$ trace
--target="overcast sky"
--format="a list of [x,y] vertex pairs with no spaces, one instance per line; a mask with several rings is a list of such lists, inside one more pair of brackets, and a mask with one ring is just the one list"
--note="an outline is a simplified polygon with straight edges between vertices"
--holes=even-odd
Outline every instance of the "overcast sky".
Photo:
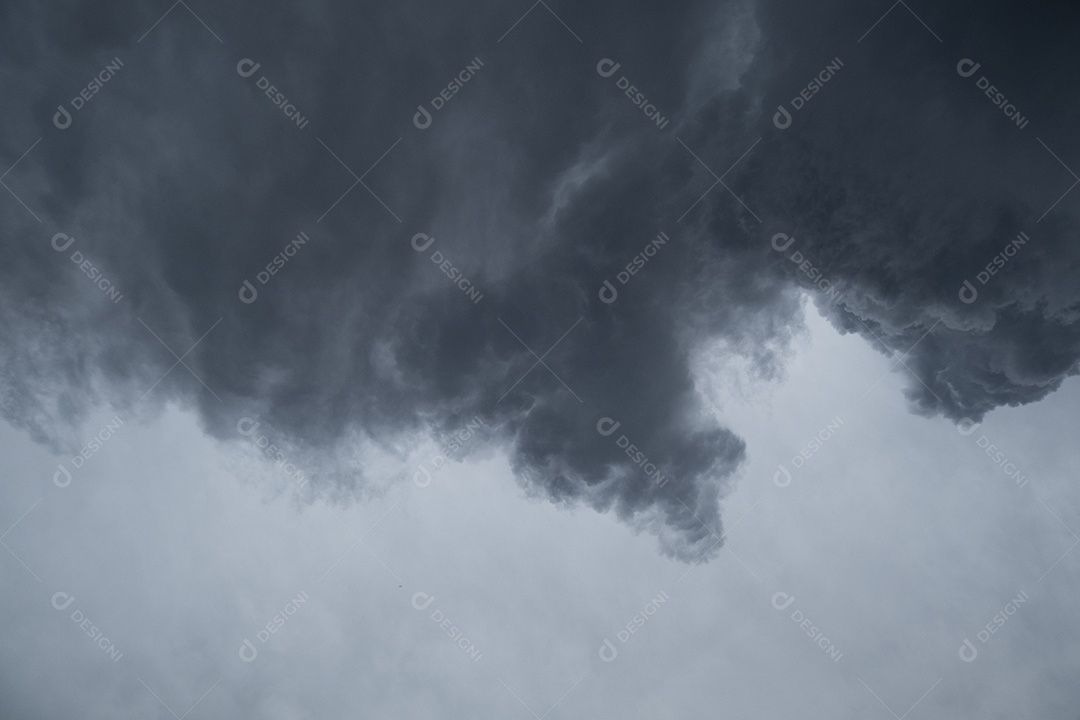
[[376,4],[177,3],[6,3],[0,10],[0,73],[7,109],[1,118],[0,438],[8,479],[0,493],[0,716],[16,718],[160,718],[729,716],[1078,718],[1080,511],[1076,489],[1080,271],[1077,9],[970,3],[759,2]]

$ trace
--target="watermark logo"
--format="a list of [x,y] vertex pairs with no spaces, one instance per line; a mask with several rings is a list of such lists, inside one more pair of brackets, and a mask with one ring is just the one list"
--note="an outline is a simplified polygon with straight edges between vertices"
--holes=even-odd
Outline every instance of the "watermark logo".
[[74,602],[75,598],[66,592],[58,591],[52,596],[52,605],[57,610],[64,610]]
[[[110,439],[123,424],[122,420],[117,416],[110,421],[81,448],[77,455],[71,459],[70,464],[75,469],[81,468],[87,460],[101,449],[106,441]],[[65,488],[71,484],[73,476],[64,463],[60,463],[53,477],[54,484],[58,487]]]
[[778,469],[774,474],[774,482],[777,487],[784,488],[789,486],[792,481],[792,476],[790,472],[783,463],[778,465]]
[[242,661],[247,662],[252,662],[258,657],[258,649],[246,638],[245,638],[239,650],[239,656]]
[[[826,653],[836,663],[842,658],[843,654],[802,611],[797,608],[791,614],[791,618],[810,639],[816,645]],[[796,601],[794,596],[782,591],[778,591],[772,596],[771,605],[778,611],[784,611]]]
[[53,237],[51,243],[54,249],[59,252],[63,252],[69,248],[75,241],[75,238],[63,233],[56,233]]
[[[474,304],[479,304],[483,295],[473,283],[438,250],[434,250],[429,258]],[[411,240],[412,247],[418,252],[423,252],[435,242],[435,238],[424,233],[416,233]]]
[[[836,416],[824,427],[791,459],[791,463],[794,468],[799,469],[816,453],[821,450],[823,446],[843,424],[843,420]],[[792,474],[782,462],[774,474],[774,484],[781,488],[788,487],[792,481]]]
[[[1009,477],[1013,479],[1018,487],[1024,487],[1029,480],[1019,470],[1015,464],[1011,462],[1004,452],[989,440],[986,435],[981,434],[975,443],[979,448],[984,450],[987,456]],[[963,418],[958,422],[957,427],[958,432],[965,437],[971,436],[980,425],[969,418]]]
[[[430,615],[430,619],[437,624],[442,631],[475,663],[483,656],[475,645],[437,606]],[[435,602],[435,596],[423,591],[418,591],[412,596],[411,605],[418,611],[424,611]]]
[[[797,112],[803,108],[839,71],[843,66],[843,62],[837,56],[823,68],[807,85],[794,96],[790,102],[792,109]],[[777,108],[772,120],[775,127],[781,130],[785,130],[791,126],[793,119],[792,115],[782,103]]]
[[413,121],[414,125],[419,129],[426,129],[432,124],[432,117],[428,110],[422,105],[418,106],[416,114],[414,114]]
[[[465,66],[429,103],[432,108],[436,113],[443,108],[475,75],[484,65],[479,57],[475,57],[472,61]],[[432,123],[432,115],[424,105],[417,105],[417,111],[413,117],[413,125],[421,130],[427,129]]]
[[[123,297],[116,286],[102,274],[100,270],[78,250],[74,250],[68,258],[79,267],[79,268],[114,304],[118,304]],[[75,238],[64,233],[56,233],[53,237],[51,243],[56,252],[64,252],[75,242]]]
[[[296,597],[287,602],[282,611],[275,614],[255,635],[261,644],[267,643],[272,635],[276,634],[299,609],[299,607],[308,601],[309,597],[305,591],[301,591]],[[258,657],[258,649],[249,639],[245,637],[239,649],[238,654],[241,660],[248,663],[252,662]]]
[[[643,451],[630,441],[625,434],[621,434],[616,440],[616,445],[623,450],[633,463],[643,470],[647,477],[654,480],[659,487],[663,487],[671,478],[661,472],[654,463],[650,461]],[[603,417],[598,422],[596,427],[599,434],[606,437],[612,435],[621,424],[609,417]]]
[[[984,645],[988,643],[993,635],[1004,626],[1009,619],[1016,613],[1020,606],[1028,601],[1029,596],[1025,591],[1021,591],[1017,596],[1010,600],[1000,612],[996,613],[992,619],[976,634],[977,640]],[[967,663],[973,662],[978,657],[978,648],[966,637],[958,651],[960,659]]]
[[[263,91],[275,106],[281,109],[284,115],[294,123],[300,129],[305,129],[309,121],[306,117],[302,116],[294,104],[288,100],[266,76],[261,75],[256,82],[257,88]],[[251,77],[262,65],[249,58],[243,58],[237,64],[236,69],[239,76],[245,79]]]
[[61,130],[66,129],[72,124],[72,116],[63,105],[59,105],[53,118],[53,122],[56,127]]
[[781,104],[774,115],[773,120],[774,126],[781,130],[786,129],[792,124],[792,117],[789,111]]
[[58,465],[58,469],[54,474],[54,484],[62,488],[68,487],[71,483],[72,479],[72,475],[62,463]]
[[[665,129],[669,123],[669,119],[662,115],[656,106],[650,102],[646,96],[625,76],[620,76],[616,82],[616,87],[621,90],[630,99],[634,106],[640,109],[646,117],[654,122],[658,128]],[[604,78],[610,78],[622,65],[608,58],[604,58],[598,62],[596,68],[598,75]]]
[[978,296],[978,291],[971,283],[969,280],[965,279],[958,293],[958,296],[962,303],[969,304],[974,303]]
[[[665,591],[661,591],[658,595],[649,601],[640,612],[636,613],[616,634],[617,639],[624,644],[628,642],[632,635],[642,628],[651,617],[656,613],[660,606],[670,600]],[[598,655],[603,662],[612,662],[618,657],[618,648],[606,637],[598,649]]]
[[[116,57],[105,66],[69,103],[73,110],[77,112],[83,108],[102,88],[105,83],[112,79],[124,64],[120,57]],[[64,105],[58,105],[57,110],[53,117],[53,125],[61,130],[67,129],[73,123],[73,116]]]
[[771,601],[773,606],[776,610],[784,610],[794,602],[795,598],[787,593],[781,591],[774,594]]
[[250,59],[243,59],[237,63],[237,71],[240,76],[244,78],[247,78],[254,74],[262,65]]
[[[81,610],[75,608],[69,618],[78,625],[91,639],[100,648],[115,662],[119,661],[123,654]],[[75,602],[75,597],[64,591],[58,591],[51,597],[51,604],[57,611],[64,611]]]
[[[813,265],[810,260],[804,257],[800,251],[795,250],[783,255],[796,265],[798,270],[802,273],[811,281],[811,285],[821,291],[832,303],[839,300],[840,290],[834,283],[825,278],[821,270]],[[783,253],[797,240],[793,237],[783,233],[776,233],[770,242],[774,250]]]
[[[1019,252],[1019,248],[1025,245],[1030,239],[1024,232],[1020,232],[1017,237],[1004,247],[1001,252],[994,256],[984,269],[977,274],[976,278],[981,285],[986,285],[992,277],[998,273]],[[974,303],[978,296],[978,290],[969,280],[965,279],[958,293],[959,300],[966,304]]]
[[[438,472],[448,460],[452,459],[464,448],[466,443],[476,435],[476,430],[487,425],[478,415],[467,423],[463,429],[457,431],[446,440],[437,454],[432,457],[430,461],[432,471]],[[427,463],[421,463],[413,476],[413,481],[420,489],[431,485],[433,474],[428,470]]]
[[260,434],[256,435],[261,424],[257,419],[242,417],[237,424],[237,430],[240,435],[247,437],[261,450],[264,455],[275,463],[299,488],[303,488],[307,482],[305,474],[300,470],[285,456],[284,452],[269,440],[266,435]]
[[[667,244],[669,238],[664,232],[660,232],[655,239],[648,242],[642,250],[632,258],[630,262],[626,264],[624,269],[617,273],[616,278],[621,285],[626,285],[632,276],[636,275],[657,253],[659,248]],[[601,301],[606,304],[614,303],[618,296],[618,289],[608,280],[604,280],[598,294]]]
[[412,596],[412,604],[415,609],[420,611],[424,610],[434,602],[435,597],[423,591],[419,591]]
[[[1000,108],[1005,116],[1014,122],[1019,129],[1024,129],[1030,121],[1020,114],[1017,108],[983,75],[976,82],[976,87],[984,92],[984,93],[996,107]],[[963,78],[968,78],[974,75],[982,65],[969,58],[963,58],[957,64],[956,69],[959,76]]]
[[957,65],[957,71],[960,76],[966,78],[972,76],[981,66],[981,64],[977,63],[970,59],[965,58],[959,61]]
[[[295,239],[289,242],[280,253],[274,256],[270,262],[265,265],[264,269],[257,273],[256,278],[261,285],[266,285],[273,276],[284,267],[286,263],[296,255],[300,247],[305,245],[310,238],[304,232],[300,232]],[[246,304],[252,304],[258,297],[258,290],[249,280],[245,279],[238,293],[239,299]]]

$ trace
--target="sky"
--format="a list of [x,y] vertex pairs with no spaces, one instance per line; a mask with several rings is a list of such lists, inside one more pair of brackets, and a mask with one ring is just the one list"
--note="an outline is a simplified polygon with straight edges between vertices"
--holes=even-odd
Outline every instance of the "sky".
[[1077,717],[1078,626],[1069,600],[1079,587],[1080,508],[1073,484],[1080,322],[1076,120],[1076,8],[1005,3],[703,2],[562,4],[317,3],[219,6],[180,2],[4,4],[0,72],[9,100],[0,124],[1,207],[0,434],[8,480],[0,491],[0,619],[9,640],[0,651],[0,717],[352,717],[781,715],[805,717]]

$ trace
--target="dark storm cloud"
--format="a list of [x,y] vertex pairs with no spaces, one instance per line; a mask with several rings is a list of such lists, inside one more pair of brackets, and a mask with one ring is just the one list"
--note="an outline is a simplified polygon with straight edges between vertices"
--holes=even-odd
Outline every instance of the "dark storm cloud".
[[[893,365],[914,376],[907,394],[919,412],[978,418],[993,407],[1037,401],[1076,371],[1080,344],[1076,199],[1072,193],[1054,205],[1075,179],[1057,158],[1075,169],[1080,163],[1080,147],[1074,130],[1080,109],[1070,89],[1080,80],[1068,48],[1077,28],[1077,9],[959,3],[915,7],[918,18],[899,5],[875,26],[884,9],[837,3],[810,8],[775,2],[761,5],[759,17],[767,43],[755,62],[773,73],[762,105],[765,116],[794,98],[834,56],[844,65],[796,114],[791,127],[781,131],[761,122],[767,140],[736,181],[758,204],[770,230],[797,238],[785,255],[799,252],[838,293],[820,293],[819,305],[839,329],[860,333],[889,355],[895,350],[907,367]],[[814,285],[807,272],[788,260],[778,260],[803,285]],[[1008,101],[987,97],[987,85],[994,85]],[[1014,106],[1025,121],[1008,118],[1003,110]]]
[[[1061,61],[1057,42],[1019,51],[1001,35],[1043,20],[986,17],[972,25],[973,8],[938,9],[926,19],[946,40],[942,46],[909,15],[895,12],[856,44],[880,14],[846,3],[812,10],[764,3],[752,24],[742,5],[618,3],[548,9],[507,4],[347,7],[329,3],[271,10],[250,2],[224,8],[178,6],[148,33],[164,9],[141,4],[75,10],[6,6],[3,77],[18,89],[19,110],[2,118],[6,169],[40,136],[42,141],[4,179],[30,209],[9,195],[4,216],[4,413],[42,439],[59,441],[90,404],[106,400],[135,412],[174,399],[197,405],[210,433],[235,440],[240,417],[258,417],[265,432],[316,466],[313,483],[356,491],[367,485],[361,469],[338,462],[342,446],[368,441],[396,450],[399,439],[422,431],[451,432],[476,415],[485,418],[527,489],[558,502],[585,503],[658,534],[666,551],[689,560],[714,550],[721,534],[717,502],[744,453],[743,442],[700,410],[687,358],[700,341],[721,336],[769,369],[799,315],[795,286],[808,278],[769,243],[781,231],[842,293],[822,303],[837,326],[909,353],[915,407],[959,417],[1043,396],[1076,366],[1073,218],[1067,199],[1037,224],[1068,178],[1034,140],[1036,130],[1065,158],[1075,151],[1058,88],[1025,80]],[[976,54],[1034,119],[1019,131],[954,66]],[[956,293],[1022,228],[1034,239],[968,306]],[[785,130],[773,127],[772,114],[836,55],[845,65]],[[124,63],[61,131],[51,119],[116,56]],[[661,130],[616,84],[625,75],[670,122]],[[70,255],[76,250],[124,296],[114,304]],[[665,237],[624,285],[617,275],[663,231]],[[470,75],[438,110],[430,102],[471,64]],[[259,88],[264,76],[288,99],[277,104]],[[77,238],[63,253],[49,243],[55,232]],[[608,79],[595,69],[604,57],[621,63]],[[420,104],[432,115],[426,130],[412,122]],[[599,299],[605,280],[619,291],[614,303]],[[251,304],[239,298],[245,280],[259,293]],[[610,436],[596,430],[604,417],[620,425]],[[277,258],[281,268],[262,283],[258,274]],[[260,65],[248,78],[237,71],[244,58]],[[717,184],[694,153],[743,200]],[[718,50],[714,32],[734,38]]]

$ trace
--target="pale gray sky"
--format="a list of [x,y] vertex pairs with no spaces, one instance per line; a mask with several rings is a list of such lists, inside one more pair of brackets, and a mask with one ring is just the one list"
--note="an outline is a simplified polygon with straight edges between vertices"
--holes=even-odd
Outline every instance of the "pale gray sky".
[[[32,507],[3,540],[42,582],[5,551],[0,601],[7,610],[0,690],[11,717],[169,717],[154,694],[181,716],[213,685],[189,717],[429,716],[433,713],[528,718],[530,714],[572,717],[604,715],[685,717],[718,711],[730,716],[890,717],[878,698],[901,716],[933,686],[910,716],[975,718],[1024,712],[1043,717],[1069,717],[1079,698],[1069,678],[1077,663],[1078,629],[1070,600],[1080,588],[1080,555],[1066,554],[1080,520],[1070,472],[1079,458],[1065,440],[1077,431],[1075,382],[1035,407],[996,411],[969,437],[947,422],[907,414],[899,391],[904,379],[858,338],[839,335],[809,307],[807,327],[783,381],[760,384],[742,397],[719,390],[712,396],[724,421],[738,422],[753,449],[733,491],[722,503],[730,534],[724,550],[709,564],[691,566],[658,555],[653,540],[593,511],[562,509],[524,497],[501,454],[482,462],[450,463],[423,489],[406,480],[378,500],[351,506],[293,505],[291,490],[271,498],[281,471],[250,463],[250,445],[207,440],[191,413],[176,407],[144,424],[128,423],[61,489],[51,480],[58,458],[8,426],[3,430],[3,452],[11,461],[0,523],[5,531]],[[844,422],[783,489],[773,482],[774,471],[835,416]],[[1020,489],[976,445],[982,434],[995,440],[1030,480]],[[1031,597],[985,645],[975,635],[1021,591]],[[124,653],[114,662],[70,617],[78,608]],[[265,643],[256,633],[302,593],[308,598]],[[662,593],[667,598],[624,643],[616,634]],[[842,655],[835,661],[798,625],[807,616]],[[479,652],[476,661],[438,626],[448,617]],[[715,369],[700,383],[732,386],[730,371]],[[961,662],[958,651],[966,637],[979,649],[974,663]],[[61,590],[76,598],[64,612],[53,608],[52,596]],[[245,637],[259,652],[250,664],[238,657]],[[598,657],[605,638],[619,651],[613,663]],[[783,612],[772,605],[778,591],[795,597]],[[411,601],[418,591],[435,597],[422,612]]]

